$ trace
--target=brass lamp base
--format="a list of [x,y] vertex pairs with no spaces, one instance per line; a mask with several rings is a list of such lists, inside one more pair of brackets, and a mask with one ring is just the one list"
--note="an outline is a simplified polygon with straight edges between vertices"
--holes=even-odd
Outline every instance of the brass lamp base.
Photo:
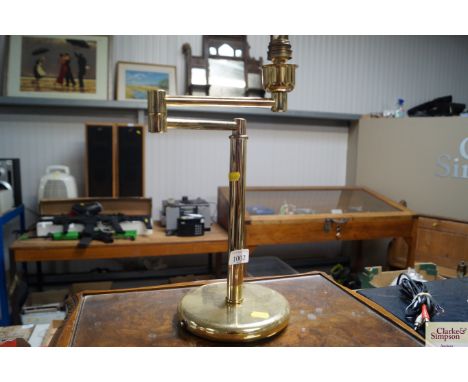
[[181,326],[198,336],[217,341],[242,342],[253,341],[270,337],[278,333],[287,326],[289,318],[289,305],[286,299],[279,293],[269,288],[256,284],[247,283],[243,285],[243,303],[236,305],[226,303],[226,292],[227,284],[224,282],[205,285],[195,289],[184,296],[179,305],[178,310]]

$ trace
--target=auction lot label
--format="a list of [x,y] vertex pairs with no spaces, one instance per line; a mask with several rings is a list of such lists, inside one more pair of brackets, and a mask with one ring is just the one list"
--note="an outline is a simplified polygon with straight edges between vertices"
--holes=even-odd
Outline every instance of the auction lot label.
[[236,265],[246,263],[250,262],[249,261],[249,250],[247,249],[241,249],[239,250],[235,250],[231,251],[229,256],[228,265]]
[[425,336],[426,342],[426,346],[447,347],[468,347],[468,323],[464,322],[430,322],[426,324]]

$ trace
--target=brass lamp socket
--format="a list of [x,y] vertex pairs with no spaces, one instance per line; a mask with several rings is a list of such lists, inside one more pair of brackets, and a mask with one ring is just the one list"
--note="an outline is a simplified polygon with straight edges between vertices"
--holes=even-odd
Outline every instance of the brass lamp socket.
[[295,85],[295,72],[297,65],[291,64],[268,64],[263,66],[262,75],[263,86],[265,90],[271,93],[276,92],[289,92],[293,90]]
[[270,42],[268,48],[268,59],[274,63],[284,63],[292,58],[292,51],[288,35],[271,35],[270,38]]
[[272,94],[272,98],[275,100],[275,104],[271,110],[275,112],[285,112],[287,109],[287,93],[293,90],[295,86],[295,72],[297,65],[291,64],[283,64],[272,64],[264,65],[262,69],[262,80],[264,89]]

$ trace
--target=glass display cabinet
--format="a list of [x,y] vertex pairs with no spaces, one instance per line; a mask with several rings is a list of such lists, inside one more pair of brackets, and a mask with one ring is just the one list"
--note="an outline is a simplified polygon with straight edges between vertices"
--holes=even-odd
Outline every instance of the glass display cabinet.
[[[415,213],[398,203],[365,187],[249,187],[246,191],[246,223],[245,228],[246,244],[251,250],[260,245],[282,244],[337,240],[364,240],[391,237],[404,237],[410,249],[406,266],[414,265],[413,227],[415,223]],[[228,187],[219,187],[218,192],[218,221],[221,226],[227,227],[228,219]]]

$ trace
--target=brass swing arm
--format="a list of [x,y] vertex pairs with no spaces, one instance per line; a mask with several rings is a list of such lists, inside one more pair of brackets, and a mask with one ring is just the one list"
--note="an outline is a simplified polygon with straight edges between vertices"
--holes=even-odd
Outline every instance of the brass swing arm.
[[149,132],[156,133],[166,132],[170,128],[198,129],[236,130],[237,122],[217,122],[202,120],[195,120],[173,119],[167,117],[167,106],[173,106],[182,107],[186,106],[215,107],[269,108],[274,112],[285,112],[287,108],[287,93],[294,89],[295,81],[295,70],[297,65],[285,63],[292,57],[291,46],[287,35],[277,35],[270,38],[268,57],[273,63],[262,66],[262,80],[264,89],[272,94],[272,98],[231,97],[227,98],[189,96],[167,96],[165,90],[148,91],[148,126]]

